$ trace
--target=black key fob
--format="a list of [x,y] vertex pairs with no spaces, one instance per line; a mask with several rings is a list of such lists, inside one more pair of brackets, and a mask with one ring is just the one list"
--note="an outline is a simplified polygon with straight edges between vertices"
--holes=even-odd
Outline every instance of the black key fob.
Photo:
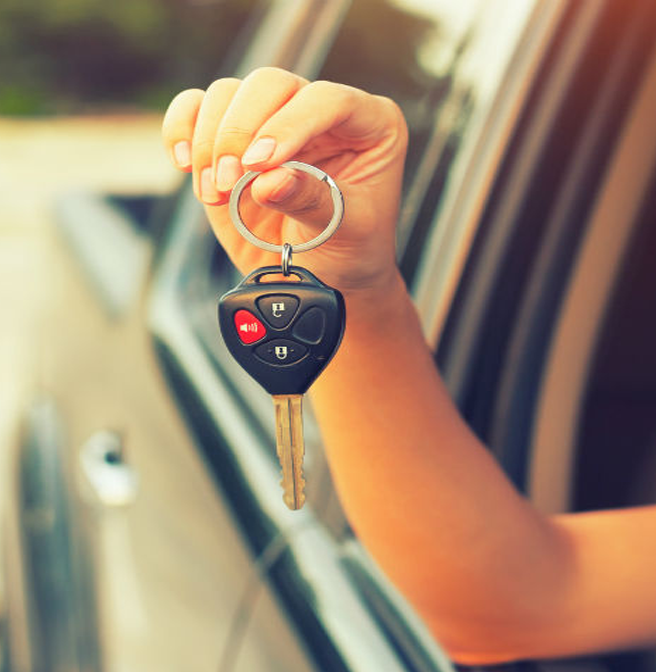
[[306,269],[294,265],[289,268],[289,274],[299,280],[266,282],[262,280],[265,276],[282,273],[279,266],[261,267],[251,273],[236,287],[221,297],[218,306],[219,325],[227,347],[240,365],[271,395],[304,394],[332,358],[340,345],[345,325],[345,309],[343,297],[339,291],[326,285]]

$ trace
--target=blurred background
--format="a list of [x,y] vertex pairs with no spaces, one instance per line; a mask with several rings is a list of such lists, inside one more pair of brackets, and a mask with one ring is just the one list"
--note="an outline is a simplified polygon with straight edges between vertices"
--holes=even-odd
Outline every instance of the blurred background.
[[236,28],[252,11],[254,0],[227,3],[215,0],[119,0],[109,3],[98,0],[4,0],[0,6],[0,66],[1,70],[0,109],[3,116],[70,115],[116,112],[161,111],[175,91],[192,86],[204,87],[212,76],[220,55],[228,49]]
[[[161,148],[159,131],[163,112],[172,96],[182,88],[207,86],[255,4],[252,0],[224,3],[219,0],[1,0],[0,5],[0,297],[3,327],[0,333],[0,483],[5,496],[10,485],[8,474],[10,450],[21,428],[16,425],[35,391],[52,389],[62,363],[53,363],[49,357],[62,357],[62,341],[70,343],[64,366],[75,370],[75,321],[85,317],[76,314],[76,306],[65,306],[77,281],[61,248],[61,237],[55,230],[56,202],[71,192],[111,193],[135,196],[171,192],[180,180]],[[0,574],[0,614],[5,593]],[[0,496],[0,517],[8,499]]]
[[180,179],[162,151],[159,133],[161,116],[172,96],[184,88],[206,86],[232,45],[238,26],[242,26],[253,9],[253,0],[225,3],[217,0],[69,0],[1,0],[0,11],[0,296],[3,307],[3,327],[0,337],[0,363],[3,373],[0,389],[0,445],[5,447],[24,392],[45,382],[48,375],[47,348],[40,347],[53,333],[44,328],[48,309],[59,301],[58,285],[62,272],[53,244],[53,212],[57,197],[71,190],[133,194],[170,192]]

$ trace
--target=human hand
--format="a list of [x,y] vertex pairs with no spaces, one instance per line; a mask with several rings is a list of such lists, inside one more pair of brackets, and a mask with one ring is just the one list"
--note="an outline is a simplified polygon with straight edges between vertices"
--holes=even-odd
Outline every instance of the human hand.
[[245,273],[259,266],[280,264],[280,256],[260,250],[242,238],[230,220],[227,205],[231,190],[245,169],[263,171],[242,194],[240,209],[244,220],[256,236],[273,243],[300,243],[315,237],[332,216],[332,205],[327,186],[309,175],[279,166],[287,160],[299,160],[319,167],[333,178],[344,195],[345,213],[342,225],[329,241],[293,261],[308,268],[324,281],[348,294],[384,290],[396,276],[395,251],[395,230],[408,132],[401,111],[391,100],[343,85],[321,81],[311,83],[295,74],[276,68],[260,68],[241,80],[231,78],[216,80],[206,91],[191,89],[178,94],[170,104],[163,122],[164,143],[176,168],[193,174],[194,193],[203,203],[216,236],[239,269]]

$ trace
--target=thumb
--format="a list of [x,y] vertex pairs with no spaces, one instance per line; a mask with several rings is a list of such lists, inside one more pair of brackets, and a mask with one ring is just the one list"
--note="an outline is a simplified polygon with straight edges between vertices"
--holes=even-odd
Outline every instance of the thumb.
[[279,167],[263,173],[254,180],[251,189],[251,194],[256,203],[264,207],[271,208],[313,227],[320,228],[325,226],[332,216],[334,208],[329,186],[311,175],[307,173],[286,167]]

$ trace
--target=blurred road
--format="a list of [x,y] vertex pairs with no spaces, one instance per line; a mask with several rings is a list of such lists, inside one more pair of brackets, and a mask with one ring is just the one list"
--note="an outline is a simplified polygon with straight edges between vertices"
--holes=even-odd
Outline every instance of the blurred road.
[[[56,299],[61,260],[53,251],[54,229],[52,219],[52,201],[59,193],[73,189],[91,189],[118,193],[167,192],[179,181],[178,174],[170,167],[160,143],[159,134],[161,119],[158,115],[38,119],[28,120],[0,118],[0,308],[2,316],[0,335],[0,369],[2,373],[0,389],[0,493],[5,490],[8,464],[8,447],[15,438],[19,413],[31,391],[38,388],[47,363],[43,361],[46,330],[42,329],[44,308]],[[0,614],[2,610],[2,592],[0,588]]]

